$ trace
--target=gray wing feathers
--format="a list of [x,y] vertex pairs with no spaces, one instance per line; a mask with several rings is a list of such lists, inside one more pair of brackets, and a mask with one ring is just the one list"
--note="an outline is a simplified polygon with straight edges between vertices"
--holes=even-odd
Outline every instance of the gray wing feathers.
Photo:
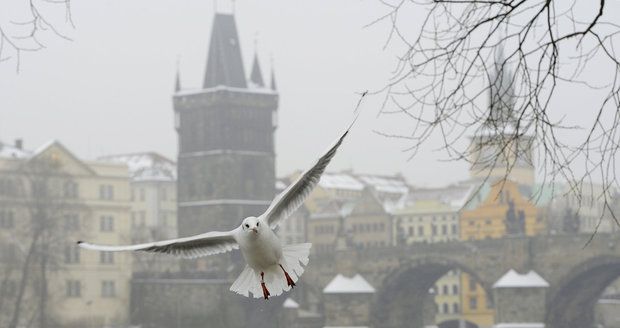
[[271,228],[275,228],[278,224],[300,207],[318,183],[320,178],[346,136],[349,132],[350,126],[336,142],[318,161],[313,167],[306,171],[292,184],[276,197],[267,210],[263,215]]
[[190,237],[169,240],[142,244],[119,246],[97,245],[79,241],[78,244],[82,248],[101,251],[115,252],[122,251],[138,251],[167,254],[183,258],[194,258],[217,254],[226,252],[240,248],[234,237],[234,230],[227,232],[211,232]]

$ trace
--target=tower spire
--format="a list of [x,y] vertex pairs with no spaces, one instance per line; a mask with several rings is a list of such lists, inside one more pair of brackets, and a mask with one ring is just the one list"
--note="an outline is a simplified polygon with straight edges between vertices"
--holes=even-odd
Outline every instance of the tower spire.
[[241,88],[247,88],[247,84],[242,59],[239,39],[233,14],[216,13],[214,18],[208,55],[206,71],[203,84],[204,89],[219,86],[225,86]]
[[253,63],[253,65],[250,77],[250,81],[256,86],[260,87],[264,87],[265,86],[261,71],[257,53],[255,53]]
[[176,71],[175,86],[175,92],[179,92],[181,89],[180,75],[179,68],[179,59],[177,59]]
[[271,66],[270,89],[274,91],[278,90],[277,89],[277,87],[275,75],[274,63],[273,56],[271,58]]

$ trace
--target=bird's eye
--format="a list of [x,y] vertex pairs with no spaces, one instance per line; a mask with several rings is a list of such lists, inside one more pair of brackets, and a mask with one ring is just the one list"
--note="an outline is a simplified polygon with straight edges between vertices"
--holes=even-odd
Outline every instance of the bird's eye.
[[257,222],[257,228],[259,226],[259,222]]
[[248,228],[249,228],[249,224],[245,224],[245,227]]

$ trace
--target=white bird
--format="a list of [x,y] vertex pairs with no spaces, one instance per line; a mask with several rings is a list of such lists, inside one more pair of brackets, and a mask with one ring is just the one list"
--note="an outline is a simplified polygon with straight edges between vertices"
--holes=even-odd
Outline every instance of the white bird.
[[250,293],[256,298],[276,296],[294,287],[295,283],[304,271],[304,267],[309,261],[310,243],[283,245],[273,230],[302,204],[319,181],[322,174],[351,128],[352,124],[317,162],[313,167],[306,171],[274,199],[266,211],[258,217],[248,217],[243,220],[240,226],[233,230],[225,232],[209,232],[189,237],[134,245],[120,246],[99,245],[78,241],[79,246],[86,249],[111,252],[122,251],[139,251],[169,254],[184,258],[194,258],[227,252],[236,249],[240,249],[247,264],[244,270],[229,289],[248,298]]

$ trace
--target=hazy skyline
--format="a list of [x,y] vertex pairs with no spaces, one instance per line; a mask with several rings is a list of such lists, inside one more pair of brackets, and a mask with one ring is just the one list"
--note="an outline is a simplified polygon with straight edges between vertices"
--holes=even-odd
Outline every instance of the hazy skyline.
[[[173,126],[172,96],[178,61],[183,89],[199,88],[203,78],[215,5],[213,1],[139,1],[131,2],[109,1],[72,1],[72,14],[76,29],[71,31],[72,42],[56,38],[44,39],[47,49],[33,53],[21,53],[21,71],[17,74],[12,63],[0,63],[0,140],[11,144],[15,138],[24,138],[26,148],[35,148],[52,138],[59,140],[80,157],[88,159],[110,154],[155,151],[176,160],[177,136]],[[264,77],[269,81],[272,57],[280,96],[278,128],[276,132],[277,171],[279,176],[310,166],[313,160],[349,122],[361,91],[377,89],[386,83],[399,52],[390,47],[382,50],[389,31],[386,24],[363,28],[386,11],[379,1],[295,2],[280,0],[271,2],[236,1],[235,13],[247,76],[254,53],[258,50]],[[412,161],[406,161],[410,154],[401,152],[408,144],[398,139],[389,139],[373,133],[373,128],[402,134],[410,123],[398,116],[376,116],[383,98],[366,97],[361,107],[362,115],[350,138],[334,161],[331,170],[352,169],[358,172],[387,174],[402,173],[416,186],[441,185],[467,178],[467,162],[441,161],[448,156],[434,150],[439,144],[432,141]],[[219,0],[217,11],[230,12],[230,6]],[[416,13],[409,16],[414,34]]]

